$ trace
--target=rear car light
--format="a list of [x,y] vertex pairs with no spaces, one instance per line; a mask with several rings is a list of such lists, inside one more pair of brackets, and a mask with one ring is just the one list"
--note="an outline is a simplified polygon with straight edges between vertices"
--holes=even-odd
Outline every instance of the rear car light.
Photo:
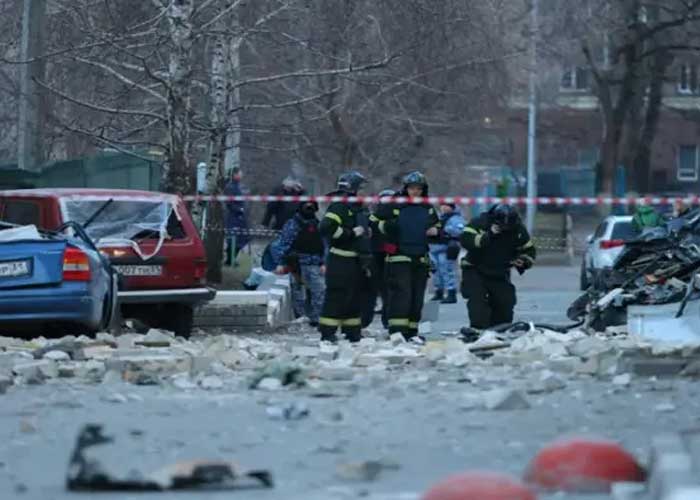
[[601,241],[600,242],[600,248],[603,249],[609,249],[616,248],[624,246],[625,242],[624,240],[603,240]]
[[128,252],[126,250],[118,248],[101,248],[100,253],[106,257],[111,258],[118,258],[126,256]]
[[206,283],[207,266],[207,262],[205,258],[199,258],[194,261],[195,266],[194,271],[194,278],[202,284]]
[[90,263],[87,254],[81,250],[73,247],[66,247],[63,260],[63,281],[89,281],[91,278]]

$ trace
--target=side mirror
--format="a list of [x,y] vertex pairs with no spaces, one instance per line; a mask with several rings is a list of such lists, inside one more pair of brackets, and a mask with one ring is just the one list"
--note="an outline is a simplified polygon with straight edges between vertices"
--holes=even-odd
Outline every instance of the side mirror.
[[586,238],[586,242],[589,244],[593,242],[594,236],[593,234],[589,234]]

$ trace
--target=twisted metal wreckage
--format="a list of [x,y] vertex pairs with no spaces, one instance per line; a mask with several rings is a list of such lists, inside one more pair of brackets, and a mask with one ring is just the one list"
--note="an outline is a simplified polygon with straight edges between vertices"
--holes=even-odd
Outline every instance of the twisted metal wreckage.
[[629,305],[661,305],[678,303],[675,318],[681,317],[685,312],[688,302],[700,299],[700,209],[695,209],[683,216],[667,221],[661,226],[643,230],[636,239],[625,242],[625,247],[611,268],[597,274],[588,290],[571,304],[566,315],[573,320],[583,320],[586,327],[598,331],[604,331],[607,327],[627,324]]

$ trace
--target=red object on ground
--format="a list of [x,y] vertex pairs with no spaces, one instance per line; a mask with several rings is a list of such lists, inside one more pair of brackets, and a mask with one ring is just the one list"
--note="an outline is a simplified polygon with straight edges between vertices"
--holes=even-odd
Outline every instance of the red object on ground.
[[438,483],[425,493],[421,500],[536,500],[537,498],[534,492],[518,480],[509,476],[490,472],[479,472],[475,471],[451,476]]
[[529,465],[524,477],[527,482],[545,490],[557,490],[571,492],[592,493],[609,492],[614,482],[644,482],[646,473],[635,458],[618,444],[610,441],[586,439],[572,439],[553,443],[541,450]]

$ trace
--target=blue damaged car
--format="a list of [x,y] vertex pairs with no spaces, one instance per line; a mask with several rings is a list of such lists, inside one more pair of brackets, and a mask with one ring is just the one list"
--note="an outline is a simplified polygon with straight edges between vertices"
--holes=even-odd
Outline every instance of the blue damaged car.
[[17,226],[0,222],[0,334],[65,335],[91,334],[108,328],[117,315],[118,279],[109,262],[97,249],[79,224],[69,223],[55,232],[39,232],[35,226]]

